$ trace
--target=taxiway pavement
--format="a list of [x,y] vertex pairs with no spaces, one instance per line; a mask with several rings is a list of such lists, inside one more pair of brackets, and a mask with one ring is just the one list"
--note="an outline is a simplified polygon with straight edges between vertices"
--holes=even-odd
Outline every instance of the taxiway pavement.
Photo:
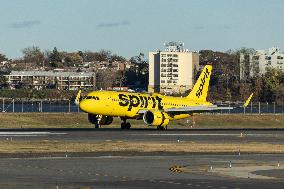
[[[139,188],[166,188],[164,189],[188,188],[284,188],[284,154],[213,154],[207,153],[198,154],[182,153],[175,154],[168,153],[138,154],[121,154],[123,155],[109,154],[84,153],[74,156],[71,155],[66,157],[62,155],[46,156],[35,156],[31,154],[26,155],[22,158],[20,153],[14,157],[5,156],[0,156],[0,188],[10,189],[15,188],[29,189],[32,188],[55,189],[68,188],[100,188],[104,189],[113,188],[117,189],[124,188],[138,189]],[[56,130],[34,130],[14,131],[0,130],[0,140],[36,141],[47,140],[68,141],[96,141],[100,142],[105,141],[123,141],[172,142],[185,141],[213,143],[219,142],[227,143],[240,142],[262,142],[276,144],[284,144],[284,131],[280,130],[193,130],[189,129],[183,130],[177,130],[159,131],[143,129],[136,129],[128,131],[122,131],[118,129],[88,130]],[[259,178],[254,176],[259,174]]]

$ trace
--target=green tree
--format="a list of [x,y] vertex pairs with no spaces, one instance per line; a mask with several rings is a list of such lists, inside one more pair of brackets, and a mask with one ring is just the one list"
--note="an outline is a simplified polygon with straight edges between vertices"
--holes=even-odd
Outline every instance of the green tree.
[[50,61],[55,62],[61,62],[62,58],[61,54],[59,53],[56,47],[55,46],[53,50],[51,54],[50,52],[50,58],[49,56]]
[[58,52],[57,48],[55,46],[53,50],[54,51],[47,53],[49,62],[51,63],[49,64],[53,67],[61,67],[62,63],[63,53]]
[[283,75],[283,71],[282,73],[281,70],[274,68],[270,68],[270,67],[266,69],[266,72],[263,77],[264,84],[264,88],[263,92],[264,98],[266,101],[271,102],[275,100],[276,100],[276,93],[277,91],[280,87],[281,83],[281,79]]
[[83,61],[83,58],[77,53],[68,53],[65,58],[65,62],[67,65],[68,66],[73,66],[73,64],[80,63],[80,65]]

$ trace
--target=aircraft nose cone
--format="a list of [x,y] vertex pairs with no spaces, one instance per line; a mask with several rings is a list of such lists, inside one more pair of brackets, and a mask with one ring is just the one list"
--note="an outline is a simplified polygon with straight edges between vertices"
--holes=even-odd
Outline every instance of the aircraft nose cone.
[[86,100],[82,100],[79,105],[80,109],[85,112],[88,112],[88,104]]

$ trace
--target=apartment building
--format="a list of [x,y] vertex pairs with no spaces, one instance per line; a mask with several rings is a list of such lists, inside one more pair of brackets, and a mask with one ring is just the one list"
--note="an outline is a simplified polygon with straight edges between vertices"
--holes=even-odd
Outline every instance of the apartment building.
[[284,53],[281,53],[279,48],[277,47],[271,47],[267,52],[263,50],[257,50],[255,53],[251,54],[240,54],[240,79],[245,79],[256,76],[265,74],[267,68],[276,68],[281,70],[284,71]]
[[13,71],[8,75],[4,75],[6,76],[9,87],[12,89],[18,88],[24,85],[26,87],[35,89],[39,90],[45,88],[56,88],[60,90],[77,90],[81,87],[82,88],[94,88],[96,81],[95,73],[91,72],[67,72],[45,71]]
[[195,52],[192,52],[187,49],[184,49],[184,44],[175,42],[170,42],[165,44],[166,47],[165,51],[149,52],[149,79],[148,92],[152,92],[169,93],[169,94],[176,93],[183,93],[188,90],[192,89],[194,83],[194,79],[197,72],[199,68],[199,54]]

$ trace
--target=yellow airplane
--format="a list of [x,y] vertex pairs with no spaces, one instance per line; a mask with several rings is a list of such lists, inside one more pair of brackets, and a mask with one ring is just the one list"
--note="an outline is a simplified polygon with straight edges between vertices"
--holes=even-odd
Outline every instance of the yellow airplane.
[[[102,125],[108,125],[112,123],[114,117],[120,117],[122,121],[121,126],[122,129],[130,129],[131,125],[126,119],[143,119],[145,124],[157,127],[158,130],[164,130],[169,123],[169,121],[187,118],[197,113],[213,111],[233,109],[232,107],[219,107],[211,103],[206,100],[208,91],[210,78],[212,70],[212,65],[206,65],[189,95],[185,97],[178,97],[164,96],[160,94],[147,94],[110,91],[94,91],[89,93],[84,99],[80,101],[81,92],[80,90],[76,98],[75,103],[79,105],[81,110],[88,113],[88,120],[98,128]],[[248,105],[252,95],[246,102],[244,106]]]

